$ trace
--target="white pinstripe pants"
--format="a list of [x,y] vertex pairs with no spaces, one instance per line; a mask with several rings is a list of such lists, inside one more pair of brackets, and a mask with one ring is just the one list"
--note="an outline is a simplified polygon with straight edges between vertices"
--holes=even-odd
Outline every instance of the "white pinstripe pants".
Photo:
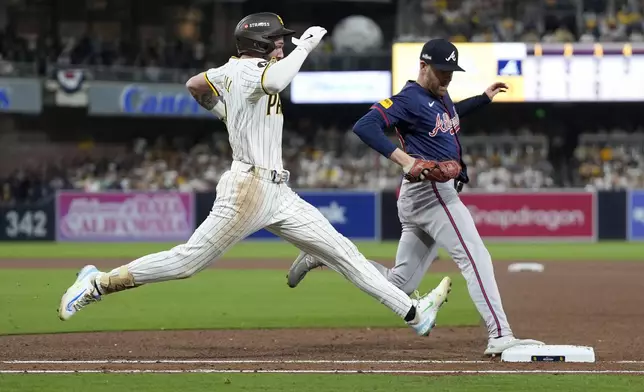
[[[285,184],[277,184],[247,172],[226,171],[218,184],[215,202],[209,216],[197,229],[186,243],[175,247],[170,250],[145,256],[130,263],[127,267],[137,285],[189,277],[207,267],[235,244],[254,232],[264,228],[291,243],[301,250],[327,261],[330,267],[340,273],[362,290],[377,299],[403,318],[413,306],[410,298],[386,279],[358,250],[354,244],[338,232],[316,208],[302,199]],[[109,274],[118,275],[118,268]]]

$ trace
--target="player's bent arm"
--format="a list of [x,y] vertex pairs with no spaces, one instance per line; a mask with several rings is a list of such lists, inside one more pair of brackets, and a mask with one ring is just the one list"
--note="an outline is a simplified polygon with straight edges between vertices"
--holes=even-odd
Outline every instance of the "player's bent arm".
[[285,89],[291,82],[297,74],[309,54],[305,49],[298,47],[287,56],[281,60],[268,65],[263,73],[261,82],[263,91],[270,95],[279,93]]
[[490,98],[489,98],[485,92],[483,94],[471,97],[461,101],[455,104],[456,111],[460,118],[491,102]]
[[415,159],[411,157],[392,143],[386,136],[384,131],[388,125],[382,116],[374,109],[370,111],[357,121],[353,128],[353,132],[367,145],[389,159],[401,166],[406,171],[414,165]]
[[223,120],[226,116],[226,112],[225,105],[215,87],[210,83],[208,81],[204,71],[190,78],[186,83],[186,87],[194,98],[201,106],[210,111],[218,118]]
[[208,80],[205,72],[202,72],[193,76],[186,82],[186,86],[191,93],[199,94],[201,95],[210,93],[210,95],[216,96],[220,95],[218,91]]
[[410,156],[399,148],[396,148],[389,158],[391,160],[396,163],[402,167],[405,173],[409,172],[411,168],[415,163],[415,159]]

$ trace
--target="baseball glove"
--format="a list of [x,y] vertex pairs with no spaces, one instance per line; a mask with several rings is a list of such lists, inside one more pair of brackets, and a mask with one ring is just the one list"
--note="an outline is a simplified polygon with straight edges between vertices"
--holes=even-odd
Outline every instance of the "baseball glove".
[[457,177],[461,171],[461,167],[459,163],[453,160],[441,162],[429,161],[417,159],[407,173],[403,175],[409,182],[432,181],[443,183],[448,181]]

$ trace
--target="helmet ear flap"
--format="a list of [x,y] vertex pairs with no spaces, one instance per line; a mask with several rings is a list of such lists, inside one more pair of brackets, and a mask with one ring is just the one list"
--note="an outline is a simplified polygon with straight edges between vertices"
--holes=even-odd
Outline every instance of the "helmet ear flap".
[[253,53],[263,55],[267,55],[271,53],[275,48],[275,44],[269,39],[263,37],[259,39],[254,39],[246,37],[238,37],[236,40],[236,44],[237,50],[239,54],[249,53]]
[[254,47],[261,53],[264,54],[268,54],[272,52],[273,51],[275,47],[274,43],[273,43],[269,39],[269,42],[265,42],[255,41],[253,43]]

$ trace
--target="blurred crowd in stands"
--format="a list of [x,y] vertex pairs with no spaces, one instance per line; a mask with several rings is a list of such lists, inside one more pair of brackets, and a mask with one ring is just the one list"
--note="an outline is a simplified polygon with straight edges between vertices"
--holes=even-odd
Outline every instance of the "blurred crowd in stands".
[[553,0],[533,1],[471,0],[454,1],[446,0],[421,0],[420,5],[420,20],[407,35],[430,37],[437,36],[448,37],[455,42],[592,42],[607,42],[644,41],[644,26],[641,12],[644,7],[642,0]]
[[[384,37],[379,42],[380,49],[389,47],[392,40],[419,39],[446,37],[455,42],[576,42],[605,42],[644,41],[644,22],[642,18],[644,0],[417,0],[406,12],[417,22],[405,23],[399,36]],[[10,29],[0,32],[0,74],[7,74],[13,71],[11,62],[37,63],[42,71],[48,66],[63,65],[132,66],[145,67],[148,79],[154,80],[162,68],[201,69],[222,63],[230,53],[218,53],[205,37],[188,40],[159,36],[153,39],[146,38],[136,42],[128,38],[100,37],[90,32],[81,36],[47,36],[19,35]],[[331,31],[320,51],[333,52],[333,42],[343,42],[332,39],[333,26],[329,26]],[[582,9],[578,8],[578,1],[582,3]]]
[[14,73],[12,62],[37,64],[40,73],[44,73],[51,66],[83,65],[90,66],[104,66],[114,68],[121,66],[141,67],[145,69],[146,77],[151,80],[158,79],[158,75],[162,68],[183,69],[199,69],[210,68],[223,61],[222,57],[217,58],[215,52],[209,52],[205,44],[201,41],[193,43],[187,42],[177,39],[168,41],[160,37],[155,42],[145,42],[140,45],[126,40],[112,41],[105,41],[93,38],[89,36],[60,38],[54,37],[21,37],[10,31],[0,31],[0,75]]
[[[20,201],[37,201],[50,195],[58,189],[75,189],[90,192],[117,190],[121,191],[176,189],[187,191],[213,191],[220,177],[230,166],[231,153],[226,133],[214,133],[211,138],[187,147],[180,137],[170,140],[161,137],[152,141],[138,139],[120,155],[94,156],[80,149],[78,156],[67,156],[29,167],[24,167],[0,179],[2,187],[1,201],[5,204]],[[561,168],[553,166],[548,154],[548,141],[544,136],[530,135],[505,137],[493,136],[473,136],[471,141],[464,145],[464,157],[471,180],[463,192],[476,190],[501,192],[513,189],[539,189],[564,186],[599,190],[644,187],[644,132],[626,133],[617,130],[582,135],[566,173],[561,173]],[[306,140],[299,132],[286,131],[284,139],[284,165],[291,173],[290,185],[294,188],[336,188],[382,190],[394,190],[400,185],[401,171],[399,167],[366,147],[351,130],[333,129],[319,130]]]
[[[504,41],[543,42],[599,42],[644,41],[643,0],[418,0],[405,2],[411,6],[400,11],[414,16],[397,37],[387,36],[378,44],[384,49],[394,40],[446,37],[455,42],[495,42]],[[33,202],[47,197],[59,189],[75,189],[87,191],[172,189],[201,191],[214,190],[221,175],[230,165],[231,153],[226,133],[216,131],[210,139],[189,145],[179,139],[136,140],[119,154],[97,155],[80,149],[77,155],[59,154],[60,158],[27,165],[11,173],[0,173],[0,203]],[[626,134],[617,130],[582,135],[573,156],[553,159],[546,136],[520,132],[507,138],[497,136],[463,137],[465,161],[472,182],[463,190],[503,191],[514,188],[533,189],[553,187],[584,187],[589,189],[644,188],[644,132]],[[18,35],[8,26],[3,32],[0,28],[0,75],[13,74],[18,63],[36,63],[41,74],[51,66],[61,65],[140,66],[148,80],[157,80],[163,68],[202,69],[221,63],[229,55],[218,53],[205,39],[184,40],[160,36],[138,42],[127,39],[100,39],[92,34],[79,36],[56,36]],[[291,171],[291,186],[295,188],[332,188],[395,189],[400,185],[401,173],[398,167],[369,149],[347,128],[320,129],[316,132],[297,132],[303,129],[313,129],[312,124],[305,122],[284,130],[284,167]],[[330,37],[320,50],[328,53],[338,49],[338,41]]]

